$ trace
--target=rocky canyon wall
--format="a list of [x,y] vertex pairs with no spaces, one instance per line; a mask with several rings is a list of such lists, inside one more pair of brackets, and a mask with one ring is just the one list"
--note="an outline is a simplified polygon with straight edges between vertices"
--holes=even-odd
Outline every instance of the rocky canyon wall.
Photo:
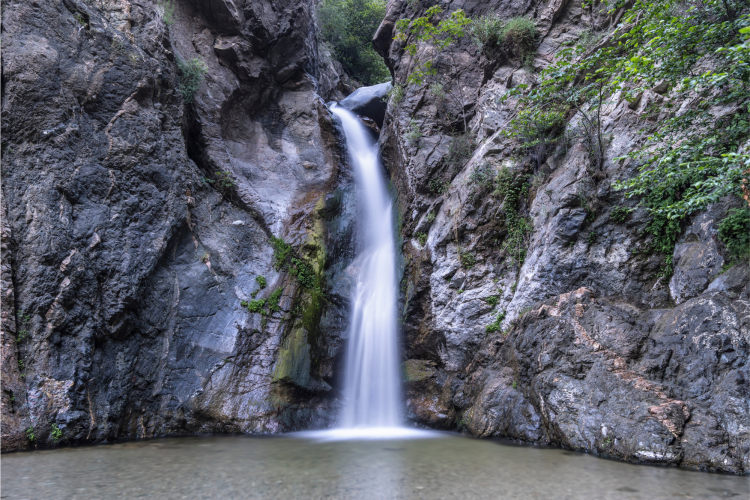
[[[534,21],[537,37],[533,59],[524,61],[512,54],[482,50],[467,35],[446,50],[436,77],[439,87],[409,84],[406,79],[419,60],[435,56],[435,48],[422,42],[413,56],[404,46],[415,39],[395,40],[397,20],[418,18],[434,3],[392,0],[374,41],[405,93],[390,101],[381,139],[382,153],[399,196],[406,267],[402,286],[407,412],[411,420],[423,426],[459,430],[481,437],[503,437],[531,443],[553,444],[624,460],[739,473],[750,471],[750,308],[750,281],[746,262],[722,271],[728,255],[717,237],[717,225],[730,207],[741,206],[742,199],[728,199],[689,219],[673,252],[674,274],[660,277],[667,256],[648,251],[651,236],[644,233],[650,214],[611,185],[636,173],[634,162],[618,159],[638,146],[656,123],[667,117],[665,88],[653,88],[634,103],[614,96],[603,105],[604,156],[601,169],[591,173],[585,141],[579,137],[548,150],[540,159],[518,153],[505,131],[517,111],[516,102],[499,99],[519,84],[535,85],[538,75],[559,53],[593,31],[601,34],[597,45],[609,43],[625,7],[611,13],[573,1],[517,2],[458,0],[439,3],[443,10],[434,23],[460,8],[472,19],[494,14],[504,21],[520,15]],[[481,185],[502,169],[526,180],[506,186],[520,194],[511,208],[509,199]],[[522,245],[509,246],[511,216],[524,217],[529,226]],[[459,162],[460,154],[464,111],[474,142]],[[463,106],[445,94],[450,91],[463,96]],[[580,128],[580,118],[573,117],[566,130]]]
[[[2,147],[2,450],[198,432],[275,432],[326,425],[336,408],[334,372],[345,327],[348,296],[343,268],[352,251],[352,196],[340,140],[324,101],[342,98],[349,89],[336,64],[318,49],[312,2],[276,0],[200,0],[168,2],[145,0],[3,0]],[[194,96],[185,92],[191,64],[208,71]],[[263,307],[251,313],[240,304],[265,300]]]

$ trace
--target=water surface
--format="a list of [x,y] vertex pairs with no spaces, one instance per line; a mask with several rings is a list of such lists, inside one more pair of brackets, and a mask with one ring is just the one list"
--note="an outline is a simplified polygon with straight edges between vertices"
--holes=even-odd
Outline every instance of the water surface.
[[2,455],[2,499],[118,499],[147,498],[170,499],[462,499],[689,499],[750,498],[750,478],[694,472],[680,469],[631,465],[562,450],[512,446],[448,434],[424,439],[344,441],[303,437],[260,437],[230,436],[174,438]]

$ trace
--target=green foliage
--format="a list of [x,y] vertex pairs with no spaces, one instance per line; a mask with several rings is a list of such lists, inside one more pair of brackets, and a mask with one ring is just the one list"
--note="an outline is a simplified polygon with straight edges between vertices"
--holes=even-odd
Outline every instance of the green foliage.
[[51,426],[51,436],[53,440],[53,442],[57,443],[62,437],[63,436],[62,431],[55,422]]
[[730,210],[719,226],[719,238],[726,246],[732,261],[738,261],[750,259],[750,209],[746,207]]
[[410,145],[419,149],[421,140],[423,134],[419,125],[414,119],[410,119],[409,126],[405,134],[405,138],[406,138]]
[[292,266],[289,270],[290,274],[296,277],[298,281],[303,287],[321,292],[321,286],[319,279],[311,265],[304,260],[293,257],[291,261]]
[[499,295],[493,295],[484,299],[486,303],[493,307],[494,307],[498,304],[499,300]]
[[23,311],[18,311],[17,316],[17,320],[23,328],[18,331],[16,338],[16,342],[22,342],[29,337],[29,333],[25,327],[29,322],[31,318],[29,314],[28,314]]
[[232,190],[236,185],[236,181],[230,171],[214,171],[215,180],[205,177],[202,178],[203,183],[212,185],[221,193],[226,196],[231,194]]
[[160,17],[164,23],[168,28],[172,26],[175,22],[174,11],[174,0],[166,0],[158,2],[157,7],[157,11]]
[[263,309],[266,304],[266,299],[260,299],[247,302],[249,301],[242,301],[241,303],[242,307],[245,307],[251,313],[258,313],[263,314]]
[[448,167],[449,172],[453,175],[459,171],[471,157],[474,151],[475,145],[475,138],[473,134],[469,132],[467,132],[454,137],[453,137],[449,145],[448,153],[445,158],[445,162]]
[[26,431],[26,434],[27,438],[30,442],[34,442],[36,439],[35,433],[33,427],[29,427]]
[[330,46],[334,56],[342,65],[349,75],[366,85],[372,85],[384,82],[390,79],[390,74],[382,59],[375,51],[370,41],[385,15],[386,0],[323,0],[317,11],[317,15],[322,37]]
[[265,277],[263,276],[256,276],[256,278],[255,279],[261,289],[265,289],[267,285],[267,281]]
[[506,46],[510,52],[522,58],[534,52],[536,40],[536,27],[533,21],[524,17],[514,17],[507,22],[502,31],[501,36]]
[[[426,10],[424,16],[411,20],[405,18],[400,20],[396,24],[396,35],[393,39],[405,45],[405,49],[414,62],[414,67],[409,69],[407,83],[415,85],[421,85],[426,82],[432,81],[437,77],[440,58],[444,56],[451,59],[450,67],[457,67],[453,52],[447,49],[466,34],[466,30],[471,21],[460,8],[435,24],[433,20],[443,12],[440,6],[435,5]],[[459,80],[451,89],[445,89],[442,85],[436,92],[445,96],[449,96],[461,111],[463,122],[463,129],[467,131],[467,124],[463,88]],[[418,46],[420,42],[428,44],[435,48],[434,55],[426,58],[418,58]]]
[[274,262],[274,267],[277,271],[281,269],[285,263],[292,251],[292,246],[284,241],[282,238],[278,238],[271,236],[271,243],[273,248]]
[[201,59],[195,58],[186,61],[177,56],[176,60],[178,69],[180,76],[180,91],[186,104],[192,103],[195,95],[203,81],[208,69],[206,65]]
[[280,310],[279,302],[282,294],[282,289],[283,288],[279,287],[271,293],[267,300],[269,315]]
[[493,190],[495,183],[496,172],[494,167],[488,162],[483,162],[482,164],[475,167],[469,176],[469,183],[471,187],[471,201],[482,195]]
[[590,231],[592,232],[589,232],[587,239],[589,245],[594,243],[596,240],[596,234],[594,231]]
[[432,223],[436,218],[436,213],[433,211],[429,211],[426,217],[426,221],[429,223]]
[[459,260],[462,266],[466,269],[471,269],[476,263],[476,257],[471,253],[460,248],[459,247],[458,252]]
[[451,183],[438,177],[433,177],[429,183],[430,192],[434,194],[441,194],[446,193],[451,186]]
[[18,361],[18,367],[20,371],[23,371],[25,368],[25,364],[24,360],[20,359]]
[[501,322],[505,319],[506,315],[506,310],[501,310],[503,311],[499,312],[494,322],[486,326],[485,330],[487,334],[496,332],[501,331]]
[[79,12],[75,12],[74,16],[76,20],[80,25],[85,27],[87,24],[86,20],[83,15]]
[[514,174],[511,170],[504,168],[498,173],[496,194],[503,198],[503,211],[507,233],[500,250],[507,255],[513,264],[520,267],[525,260],[529,236],[532,230],[532,226],[530,220],[518,211],[523,200],[528,194],[528,177]]
[[387,94],[388,98],[390,99],[392,104],[397,107],[405,97],[405,87],[400,84],[396,84],[391,88]]
[[512,384],[512,388],[515,389],[517,389],[517,381],[515,380],[513,380]]
[[[444,51],[465,35],[466,29],[471,22],[462,9],[458,9],[436,24],[432,23],[432,18],[442,13],[442,8],[436,5],[426,10],[425,15],[414,20],[402,19],[396,23],[396,35],[394,39],[403,43],[408,43],[410,36],[414,40],[405,46],[405,50],[413,57],[417,55],[417,42],[424,42],[435,46],[438,52]],[[436,74],[433,58],[422,61],[418,61],[417,66],[407,79],[409,83],[421,85],[426,77]]]
[[634,103],[647,90],[658,86],[669,91],[659,109],[653,109],[654,118],[659,117],[637,149],[627,155],[639,167],[636,176],[614,184],[616,188],[625,190],[628,197],[637,197],[653,217],[645,232],[653,237],[652,251],[665,254],[666,260],[661,275],[671,275],[671,255],[681,230],[681,220],[725,196],[740,194],[742,174],[750,169],[750,156],[740,150],[750,133],[750,85],[750,15],[748,2],[733,0],[708,0],[698,3],[687,3],[681,0],[637,0],[622,17],[621,28],[613,34],[610,42],[593,51],[581,43],[558,52],[558,59],[542,71],[537,86],[518,85],[506,95],[518,97],[519,105],[527,109],[544,110],[554,106],[565,106],[579,116],[594,166],[600,170],[604,161],[600,113],[603,103],[616,96]]
[[416,232],[415,236],[421,246],[425,246],[428,236],[426,233],[422,232]]
[[279,302],[282,294],[282,288],[280,287],[271,293],[267,299],[261,299],[249,301],[242,301],[241,306],[246,308],[251,313],[260,314],[264,316],[271,314],[280,310]]
[[534,158],[537,169],[545,161],[552,147],[558,143],[565,126],[565,107],[539,109],[531,107],[520,111],[503,132],[505,136],[516,140],[518,144],[515,152],[526,153]]
[[627,217],[632,210],[632,209],[626,207],[614,206],[610,212],[610,216],[611,220],[617,223],[621,223],[625,221]]
[[216,178],[217,176],[216,184],[220,191],[224,191],[233,188],[236,184],[236,183],[231,173],[227,171],[219,171],[215,172]]
[[473,20],[469,28],[469,33],[473,41],[481,48],[498,46],[503,38],[503,31],[505,26],[503,22],[497,14],[492,13]]

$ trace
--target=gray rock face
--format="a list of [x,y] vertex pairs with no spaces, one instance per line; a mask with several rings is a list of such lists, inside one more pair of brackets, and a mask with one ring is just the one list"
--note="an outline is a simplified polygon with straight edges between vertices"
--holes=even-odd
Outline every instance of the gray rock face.
[[[616,95],[603,104],[603,129],[609,138],[602,171],[589,171],[585,146],[579,138],[534,158],[512,153],[512,142],[501,133],[516,110],[512,101],[501,104],[499,100],[514,85],[535,83],[536,75],[511,57],[482,52],[467,38],[452,48],[440,80],[446,93],[461,86],[464,98],[461,106],[422,87],[407,86],[403,101],[389,105],[381,137],[381,151],[399,197],[405,264],[402,287],[408,417],[418,425],[461,430],[476,436],[500,436],[527,442],[552,444],[635,462],[673,464],[697,469],[739,473],[750,472],[750,378],[747,265],[737,265],[720,275],[726,257],[717,241],[717,223],[738,200],[725,200],[690,220],[672,256],[674,273],[670,280],[661,276],[667,257],[649,252],[650,239],[644,232],[649,214],[611,187],[613,182],[631,176],[637,165],[613,160],[636,147],[664,97],[648,90],[634,107]],[[604,32],[619,15],[597,17],[575,4],[556,2],[453,1],[441,4],[445,11],[462,8],[471,16],[495,13],[504,19],[523,14],[536,20],[538,40],[534,70],[546,67],[558,50],[592,25]],[[471,173],[480,168],[506,168],[530,178],[515,213],[528,219],[532,228],[522,243],[522,259],[509,250],[504,199],[474,183]],[[398,19],[417,15],[406,1],[392,1],[373,42],[395,75],[394,83],[403,85],[414,62],[392,33]],[[450,153],[460,143],[463,111],[477,142],[458,163]],[[634,208],[625,218],[612,216],[614,207]],[[409,139],[415,122],[423,135],[418,141]],[[580,126],[575,116],[568,126],[571,132]],[[436,179],[450,186],[433,185]]]
[[347,97],[339,102],[341,106],[357,114],[371,119],[375,121],[379,127],[382,127],[387,107],[387,97],[393,85],[390,82],[384,83],[372,86],[359,88]]
[[[10,1],[3,4],[2,355],[2,450],[192,432],[273,432],[326,425],[337,408],[335,370],[346,321],[348,290],[344,271],[352,252],[352,194],[335,125],[323,101],[344,98],[345,80],[325,54],[318,53],[311,5],[288,1],[175,1],[174,24],[167,27],[152,0],[97,2],[66,0],[59,2]],[[283,237],[321,283],[326,297],[304,286],[284,267],[275,266],[270,236]],[[201,59],[209,70],[190,107],[181,99],[177,60]],[[278,308],[266,307],[264,315],[249,313],[239,302],[270,297],[279,292]],[[63,431],[58,442],[50,434],[53,424]],[[33,427],[35,442],[29,442],[25,430]],[[256,279],[262,275],[268,283],[263,290]]]

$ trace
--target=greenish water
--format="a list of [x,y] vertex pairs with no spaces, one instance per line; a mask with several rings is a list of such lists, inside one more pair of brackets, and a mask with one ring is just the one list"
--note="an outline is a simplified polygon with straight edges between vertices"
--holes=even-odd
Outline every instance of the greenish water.
[[631,465],[559,450],[512,446],[448,435],[442,437],[406,440],[324,441],[307,437],[259,437],[227,436],[174,438],[2,455],[2,499],[118,499],[147,498],[170,499],[497,499],[667,499],[750,498],[750,478],[700,473],[677,469]]

